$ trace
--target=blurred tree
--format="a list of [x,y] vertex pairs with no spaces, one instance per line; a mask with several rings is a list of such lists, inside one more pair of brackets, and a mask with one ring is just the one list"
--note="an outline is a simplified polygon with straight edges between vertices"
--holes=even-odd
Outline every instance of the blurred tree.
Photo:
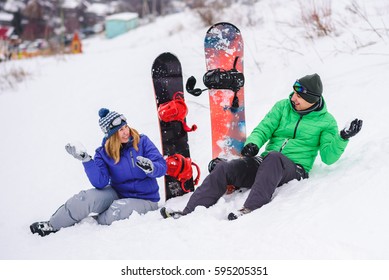
[[27,23],[25,27],[22,35],[23,39],[28,40],[33,40],[42,36],[44,30],[45,24],[43,17],[42,9],[41,5],[38,0],[30,0],[22,12],[23,16],[27,19]]
[[14,28],[14,34],[20,36],[22,35],[23,30],[21,20],[22,22],[22,16],[20,10],[17,11],[13,13],[13,18],[11,23]]

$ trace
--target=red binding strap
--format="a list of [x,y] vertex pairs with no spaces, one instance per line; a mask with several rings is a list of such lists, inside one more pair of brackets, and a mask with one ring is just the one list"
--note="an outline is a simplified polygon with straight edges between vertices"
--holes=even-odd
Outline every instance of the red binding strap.
[[188,112],[188,109],[183,98],[183,93],[181,92],[176,92],[173,96],[172,100],[162,104],[158,107],[158,115],[160,119],[161,120],[165,122],[178,121],[182,123],[183,129],[187,132],[195,131],[198,128],[195,124],[190,127],[187,124],[185,120],[186,117]]
[[192,166],[196,166],[195,167],[197,171],[197,176],[193,179],[194,185],[197,185],[200,178],[200,168],[196,163],[192,162],[190,158],[187,158],[180,154],[174,154],[166,158],[167,168],[167,172],[166,174],[176,179],[181,182],[181,187],[184,192],[191,192],[185,188],[185,182],[189,180],[193,177],[193,171]]

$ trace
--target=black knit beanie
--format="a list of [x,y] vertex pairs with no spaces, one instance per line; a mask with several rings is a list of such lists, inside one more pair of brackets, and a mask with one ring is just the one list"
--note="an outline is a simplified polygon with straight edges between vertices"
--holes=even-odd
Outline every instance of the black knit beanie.
[[323,87],[321,79],[319,75],[315,73],[311,75],[307,75],[297,80],[307,91],[308,92],[299,92],[299,95],[306,101],[310,103],[315,103],[319,100],[322,95],[323,89]]

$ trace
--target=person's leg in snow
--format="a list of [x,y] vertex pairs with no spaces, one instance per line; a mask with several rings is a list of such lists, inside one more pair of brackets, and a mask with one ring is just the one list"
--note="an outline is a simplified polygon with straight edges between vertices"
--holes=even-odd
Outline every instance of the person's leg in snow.
[[302,179],[297,171],[297,165],[281,153],[277,152],[272,152],[267,155],[262,163],[259,167],[256,173],[255,180],[251,188],[249,195],[244,204],[244,207],[252,210],[259,208],[270,201],[276,188],[294,179]]
[[108,186],[102,189],[90,189],[79,193],[67,200],[65,204],[60,207],[51,217],[49,221],[52,226],[56,231],[62,228],[71,226],[79,222],[83,219],[87,217],[92,213],[100,214],[107,210],[113,202],[119,198],[115,190],[112,187]]
[[234,220],[241,216],[261,207],[265,204],[269,203],[271,200],[276,188],[292,180],[296,179],[300,180],[308,177],[303,168],[295,163],[279,152],[270,152],[264,159],[256,172],[254,183],[252,184],[250,192],[244,204],[243,208],[235,212],[230,213],[228,216],[228,220]]
[[44,236],[56,232],[62,228],[71,226],[79,222],[93,213],[97,214],[94,218],[100,225],[110,225],[115,221],[126,219],[135,211],[141,215],[150,211],[158,209],[158,203],[146,200],[129,198],[120,199],[115,191],[112,187],[108,186],[103,189],[90,189],[79,193],[67,200],[65,204],[58,208],[58,209],[51,217],[49,221],[33,223],[30,227],[31,232]]
[[164,208],[161,209],[161,215],[165,218],[173,217],[174,218],[178,218],[192,212],[198,206],[202,206],[209,207],[215,204],[226,191],[228,185],[233,185],[236,187],[241,187],[250,188],[254,181],[256,172],[259,165],[259,160],[255,158],[246,157],[228,161],[219,161],[215,166],[211,173],[206,177],[201,185],[194,192],[190,198],[184,210],[182,211],[176,211]]
[[56,232],[62,228],[72,226],[88,216],[92,213],[101,213],[107,210],[112,203],[119,197],[116,192],[112,187],[108,186],[103,189],[91,189],[82,191],[70,198],[62,206],[61,205],[51,217],[49,221],[33,223],[30,227],[31,233],[37,233],[42,236],[44,236]]
[[[227,185],[233,185],[239,188],[251,188],[250,193],[244,204],[243,208],[235,213],[230,213],[228,219],[232,220],[244,214],[246,214],[262,206],[270,201],[276,188],[294,179],[306,178],[304,170],[279,152],[270,152],[263,160],[255,157],[245,157],[226,162],[222,161],[217,164],[214,169],[204,180],[201,186],[197,188],[190,198],[184,210],[179,214],[182,216],[191,213],[198,206],[202,206],[209,207],[215,204],[218,200],[226,191]],[[165,219],[180,211],[172,211],[165,208],[164,213],[160,212]]]
[[106,225],[111,225],[115,221],[126,219],[131,215],[134,211],[140,214],[144,214],[150,211],[158,209],[158,203],[147,200],[131,198],[123,198],[114,201],[107,210],[97,216],[96,215],[96,219],[99,224]]
[[246,158],[237,159],[226,162],[222,161],[217,164],[212,172],[206,177],[201,185],[194,191],[182,213],[185,215],[193,211],[198,206],[202,206],[209,207],[215,204],[226,191],[227,189],[227,185],[233,185],[240,188],[242,187],[249,188],[254,182],[256,170],[258,169],[259,163],[253,158],[244,157]]

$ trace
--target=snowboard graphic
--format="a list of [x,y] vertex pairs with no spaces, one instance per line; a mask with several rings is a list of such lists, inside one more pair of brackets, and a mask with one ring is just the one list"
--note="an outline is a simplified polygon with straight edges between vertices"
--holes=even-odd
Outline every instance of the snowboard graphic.
[[[242,86],[236,94],[238,102],[238,106],[233,108],[232,104],[234,99],[234,93],[232,90],[220,89],[210,89],[209,94],[212,134],[212,159],[217,157],[229,159],[240,155],[240,152],[243,147],[246,137],[245,109],[244,104],[244,90]],[[206,64],[207,70],[218,69],[230,70],[234,68],[241,73],[243,73],[243,61],[244,57],[243,40],[240,30],[235,26],[229,23],[221,22],[210,27],[206,34],[204,44]]]
[[210,108],[212,135],[212,158],[227,159],[232,159],[240,156],[240,153],[246,139],[245,109],[244,102],[243,48],[243,40],[239,29],[230,23],[222,22],[214,25],[210,27],[206,34],[204,42],[205,56],[207,72],[203,75],[203,81],[206,89],[195,88],[196,80],[193,76],[189,77],[186,84],[186,90],[191,94],[198,97],[202,92],[208,89],[209,93]]
[[[187,126],[185,117],[187,108],[184,102],[183,85],[182,71],[180,62],[176,56],[170,53],[166,52],[158,56],[154,61],[152,68],[152,77],[154,88],[156,101],[158,112],[163,154],[167,160],[169,175],[169,166],[176,167],[178,173],[183,173],[185,160],[182,156],[190,160],[190,155],[188,139],[188,132],[196,129],[195,125],[191,128]],[[187,171],[186,175],[191,176],[183,182],[172,176],[165,175],[165,190],[166,200],[176,196],[180,196],[190,191],[194,191],[194,183],[192,175],[192,169],[190,162],[185,165]]]

